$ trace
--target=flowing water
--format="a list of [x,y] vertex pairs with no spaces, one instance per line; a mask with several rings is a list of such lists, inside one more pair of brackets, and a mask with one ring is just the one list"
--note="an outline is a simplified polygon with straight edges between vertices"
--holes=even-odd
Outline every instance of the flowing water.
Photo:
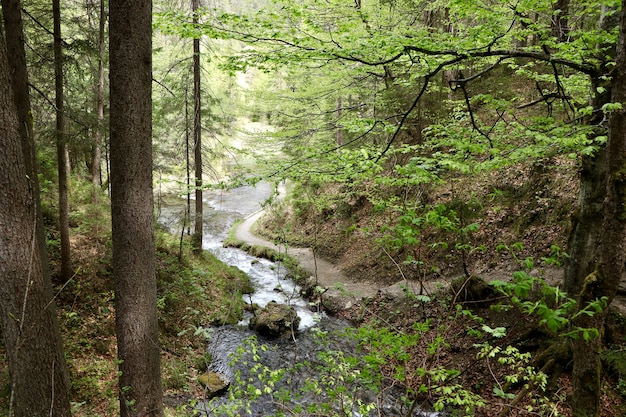
[[[213,357],[211,371],[220,372],[228,376],[231,381],[230,394],[208,401],[199,401],[193,408],[203,416],[237,416],[241,415],[268,416],[282,413],[295,415],[299,407],[311,410],[300,415],[399,416],[437,416],[438,414],[418,411],[409,414],[397,395],[382,395],[364,387],[358,377],[358,369],[342,358],[355,355],[357,351],[356,342],[342,333],[350,326],[347,322],[312,311],[306,301],[300,297],[298,286],[285,277],[286,271],[281,264],[254,257],[237,248],[225,248],[222,244],[234,222],[257,212],[274,191],[269,183],[260,183],[256,187],[246,186],[230,190],[205,193],[203,247],[228,265],[236,266],[250,276],[256,291],[246,301],[256,303],[262,307],[271,300],[291,305],[296,309],[301,320],[298,333],[278,340],[267,340],[255,334],[247,328],[247,319],[235,326],[225,326],[208,329],[211,335],[208,348]],[[179,203],[163,205],[159,209],[158,221],[179,235],[185,211],[185,201],[181,199]],[[375,411],[367,409],[366,404],[378,404]]]

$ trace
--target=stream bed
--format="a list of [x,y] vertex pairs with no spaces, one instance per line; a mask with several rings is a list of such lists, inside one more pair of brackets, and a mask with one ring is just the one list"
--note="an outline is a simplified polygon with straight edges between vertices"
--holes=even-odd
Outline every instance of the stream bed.
[[[237,248],[223,247],[223,242],[235,222],[253,214],[261,209],[261,204],[271,196],[273,189],[269,183],[260,183],[255,187],[247,186],[221,191],[205,192],[203,248],[211,252],[219,259],[229,265],[236,266],[250,276],[255,288],[254,294],[245,297],[247,302],[257,303],[261,308],[271,301],[292,305],[301,319],[299,331],[287,337],[269,340],[255,334],[247,327],[247,319],[236,325],[209,328],[211,336],[207,346],[214,359],[210,371],[223,373],[232,381],[228,393],[216,398],[194,402],[193,407],[199,415],[212,416],[330,415],[363,416],[425,416],[434,417],[440,414],[415,410],[410,414],[400,399],[401,392],[379,394],[366,387],[359,375],[358,364],[344,358],[357,356],[356,340],[345,336],[345,331],[351,327],[348,322],[311,310],[308,302],[299,295],[299,287],[286,277],[286,270],[281,264],[254,257]],[[180,199],[180,205],[159,206],[158,221],[170,229],[172,233],[180,234],[181,220],[184,216],[186,201]]]

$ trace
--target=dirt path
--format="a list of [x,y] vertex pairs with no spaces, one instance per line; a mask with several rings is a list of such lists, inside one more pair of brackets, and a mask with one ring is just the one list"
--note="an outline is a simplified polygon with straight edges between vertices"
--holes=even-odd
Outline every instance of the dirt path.
[[239,224],[235,232],[236,238],[250,245],[262,246],[267,247],[281,253],[286,253],[297,261],[301,268],[305,270],[312,278],[317,280],[317,285],[327,289],[323,296],[328,300],[332,299],[335,308],[342,309],[350,308],[355,302],[359,302],[364,298],[373,297],[382,287],[368,283],[358,282],[348,277],[338,268],[333,264],[315,255],[310,248],[287,247],[283,245],[278,245],[251,233],[252,226],[265,214],[262,210],[251,215]]
[[[301,267],[316,280],[317,285],[326,289],[323,298],[329,302],[328,309],[343,310],[348,309],[356,303],[360,303],[365,298],[372,298],[379,292],[395,297],[403,297],[405,288],[415,293],[420,293],[419,283],[401,281],[390,286],[386,285],[378,285],[373,282],[361,282],[351,277],[346,276],[340,269],[330,262],[315,255],[311,248],[289,247],[271,242],[252,233],[252,227],[266,213],[262,210],[247,217],[243,222],[239,224],[235,232],[235,238],[250,245],[267,247],[281,253],[285,253],[295,259]],[[425,289],[427,293],[431,293],[441,282],[430,282]],[[279,193],[284,196],[284,189]]]

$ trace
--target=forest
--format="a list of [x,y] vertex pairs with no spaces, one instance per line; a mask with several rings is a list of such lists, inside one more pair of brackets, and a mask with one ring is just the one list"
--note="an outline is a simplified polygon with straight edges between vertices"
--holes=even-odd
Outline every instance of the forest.
[[1,0],[0,76],[0,417],[339,416],[540,416],[605,417],[626,415],[626,40],[625,1],[606,0],[214,0]]

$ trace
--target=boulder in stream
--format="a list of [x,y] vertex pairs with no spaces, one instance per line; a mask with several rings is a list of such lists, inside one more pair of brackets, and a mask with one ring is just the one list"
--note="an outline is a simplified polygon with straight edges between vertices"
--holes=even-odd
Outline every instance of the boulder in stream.
[[267,304],[265,308],[256,311],[254,316],[250,321],[249,327],[265,337],[276,338],[282,335],[293,331],[297,331],[299,326],[300,320],[295,309],[291,306],[284,304],[280,304],[272,301]]
[[208,372],[198,376],[198,382],[200,382],[206,391],[205,393],[206,397],[210,399],[223,393],[227,390],[230,384],[230,380],[225,374],[218,372]]

